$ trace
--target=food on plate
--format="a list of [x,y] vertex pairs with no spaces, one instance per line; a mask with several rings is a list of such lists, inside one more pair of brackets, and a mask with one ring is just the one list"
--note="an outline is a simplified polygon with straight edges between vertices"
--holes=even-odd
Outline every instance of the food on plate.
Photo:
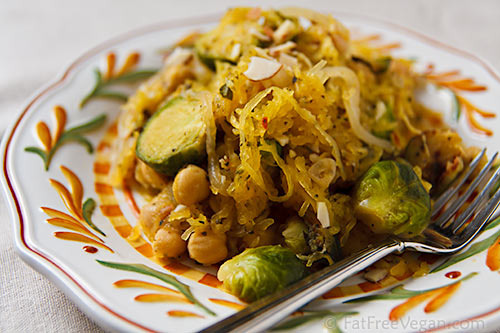
[[353,195],[355,203],[355,216],[376,234],[392,234],[404,237],[410,237],[420,234],[426,227],[430,218],[431,208],[430,197],[419,178],[408,163],[388,160],[378,162],[370,167],[358,181]]
[[[235,8],[228,11],[213,30],[194,36],[192,45],[173,48],[160,71],[141,85],[125,104],[118,121],[118,137],[113,147],[111,180],[114,185],[131,184],[151,199],[140,208],[139,225],[152,243],[156,258],[190,258],[203,265],[222,264],[218,275],[228,290],[244,300],[253,301],[303,277],[307,272],[332,263],[390,234],[405,237],[417,237],[429,223],[433,196],[452,182],[477,153],[477,148],[466,148],[457,134],[440,121],[439,115],[421,105],[416,97],[416,91],[427,84],[425,76],[415,71],[412,60],[392,57],[385,48],[378,48],[366,40],[353,40],[348,29],[331,16],[303,9],[262,10],[258,8]],[[389,257],[377,264],[384,274],[368,274],[371,280],[425,274],[428,267],[406,255]]]
[[283,289],[288,285],[299,280],[306,275],[306,268],[292,250],[278,245],[269,245],[253,248],[248,248],[241,253],[226,261],[220,268],[218,272],[218,278],[224,282],[224,286],[232,293],[239,296],[243,301],[252,302],[262,297]]

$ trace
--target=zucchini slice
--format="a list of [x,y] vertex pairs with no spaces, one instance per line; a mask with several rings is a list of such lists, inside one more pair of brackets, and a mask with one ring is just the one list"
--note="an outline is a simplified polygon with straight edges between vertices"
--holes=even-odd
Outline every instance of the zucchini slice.
[[177,97],[168,102],[163,108],[159,110],[148,120],[143,131],[139,136],[136,148],[136,156],[158,172],[170,176],[174,176],[185,164],[197,164],[202,162],[205,156],[205,149],[206,127],[203,118],[203,105],[199,100],[182,97]]

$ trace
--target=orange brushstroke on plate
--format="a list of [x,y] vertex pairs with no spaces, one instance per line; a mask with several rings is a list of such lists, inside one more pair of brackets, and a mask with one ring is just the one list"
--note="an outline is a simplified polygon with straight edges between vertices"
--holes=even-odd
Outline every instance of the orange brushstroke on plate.
[[434,72],[434,65],[429,65],[427,70],[423,74],[426,78],[438,86],[447,87],[453,91],[460,105],[458,107],[464,110],[467,122],[470,128],[477,133],[489,136],[493,136],[493,131],[481,125],[475,117],[475,113],[484,118],[493,118],[496,116],[494,113],[482,110],[476,107],[465,98],[459,94],[460,91],[473,92],[478,92],[487,90],[487,86],[477,84],[474,79],[461,76],[458,70],[449,71],[441,73]]
[[393,43],[385,44],[379,46],[375,46],[374,48],[381,52],[385,52],[390,51],[394,49],[400,48],[401,47],[401,43],[397,42]]
[[123,214],[118,204],[114,204],[112,205],[100,205],[100,207],[102,214],[108,217],[112,217],[123,216]]
[[396,321],[403,317],[406,313],[421,303],[439,293],[439,288],[438,290],[434,290],[421,294],[411,297],[403,303],[397,306],[392,309],[389,315],[389,319],[392,321]]
[[427,291],[427,292],[408,298],[406,301],[392,309],[389,315],[389,318],[392,322],[400,319],[409,311],[418,305],[430,298],[432,298],[430,302],[426,306],[423,310],[427,313],[436,311],[444,305],[458,289],[461,285],[461,281],[457,281],[456,283],[436,289]]
[[127,57],[121,68],[116,75],[116,77],[118,77],[132,70],[136,67],[140,60],[140,54],[137,52],[131,52]]
[[381,39],[381,35],[379,34],[372,34],[370,35],[369,35],[355,39],[352,40],[353,42],[358,43],[364,43],[376,41]]
[[192,302],[188,300],[183,296],[174,295],[170,294],[161,294],[152,293],[148,294],[142,294],[135,297],[134,300],[140,302],[177,302],[182,303],[193,304]]
[[41,121],[37,123],[36,128],[36,132],[46,152],[50,151],[52,147],[52,141],[50,131],[48,127],[45,122]]
[[130,235],[132,231],[132,227],[131,226],[127,224],[128,225],[119,226],[115,226],[115,230],[119,233],[121,237],[126,238]]
[[111,145],[105,142],[102,142],[98,145],[97,150],[98,151],[100,152],[105,150],[111,148]]
[[108,163],[103,163],[95,162],[94,165],[93,172],[99,174],[106,175],[109,173],[110,169],[110,164]]
[[246,306],[246,305],[239,303],[222,299],[210,298],[209,297],[209,301],[210,301],[213,303],[231,308],[238,310],[241,310],[245,308]]
[[63,201],[66,207],[75,218],[81,219],[82,217],[80,213],[80,211],[75,205],[71,194],[68,190],[63,184],[58,181],[53,179],[49,179],[50,184],[54,187]]
[[495,243],[490,246],[487,253],[486,264],[490,269],[490,270],[495,271],[500,269],[500,236],[495,242]]
[[222,285],[222,282],[218,280],[216,276],[208,273],[204,275],[198,282],[212,287],[216,288]]
[[65,109],[61,106],[60,105],[56,105],[53,109],[53,113],[56,120],[56,125],[53,136],[52,145],[55,145],[57,141],[58,141],[62,134],[66,125],[67,118],[67,114]]
[[433,80],[439,80],[439,81],[447,79],[450,77],[454,77],[459,75],[461,71],[457,70],[451,70],[453,71],[441,72],[443,73],[428,74],[424,73],[428,79]]
[[124,195],[127,203],[132,212],[136,218],[139,218],[140,214],[140,209],[137,204],[130,188],[126,182],[123,182],[122,186]]
[[383,288],[381,287],[383,286],[379,283],[375,283],[367,281],[367,282],[360,283],[359,286],[362,290],[364,292],[369,292]]
[[191,269],[191,268],[181,263],[177,262],[172,262],[167,265],[163,266],[166,269],[176,274],[181,275],[184,273],[185,273]]
[[107,184],[101,183],[96,182],[94,185],[95,185],[95,190],[97,194],[113,194],[114,192],[113,187]]
[[112,123],[108,129],[108,134],[112,136],[117,136],[118,132],[118,127],[117,122],[113,122],[115,123]]
[[106,64],[105,79],[107,79],[108,80],[114,76],[114,70],[116,62],[116,54],[113,52],[111,52],[107,54],[106,59]]
[[69,169],[61,164],[61,170],[63,174],[66,178],[71,188],[71,195],[74,206],[76,207],[78,211],[79,217],[82,217],[82,212],[83,190],[83,186],[79,178]]
[[456,283],[444,288],[439,294],[428,303],[424,309],[425,312],[428,313],[433,312],[437,310],[443,306],[458,289],[460,287],[461,283],[460,281]]
[[168,311],[167,314],[168,315],[172,317],[190,317],[203,318],[205,317],[189,311],[181,310],[170,310],[172,311]]
[[331,299],[350,296],[360,294],[377,290],[393,285],[402,281],[410,277],[412,273],[406,273],[397,277],[391,275],[376,283],[366,281],[358,283],[353,285],[341,286],[336,287],[321,296],[324,299]]
[[148,243],[143,243],[145,244],[135,247],[135,248],[137,251],[146,257],[153,257],[153,250],[152,246]]
[[80,221],[77,220],[73,217],[67,214],[51,208],[47,207],[41,207],[41,210],[49,216],[51,217],[55,217],[65,219],[73,222],[77,224],[81,224]]
[[50,218],[46,220],[49,224],[79,232],[91,237],[99,241],[103,242],[103,240],[93,234],[81,224],[67,219],[56,217],[52,218]]
[[100,242],[81,234],[76,233],[72,232],[55,232],[54,235],[57,238],[67,240],[80,242],[92,244],[103,248],[108,250],[113,253],[115,252],[110,248],[104,244]]
[[182,294],[178,291],[161,285],[149,282],[139,280],[129,279],[122,279],[124,280],[119,280],[113,283],[114,286],[118,288],[140,288],[159,291],[166,292],[175,293],[173,294],[181,295]]
[[483,134],[487,136],[491,136],[493,135],[493,131],[480,124],[474,116],[474,114],[473,116],[474,110],[467,107],[465,107],[465,113],[467,121],[471,129],[476,132],[480,134]]

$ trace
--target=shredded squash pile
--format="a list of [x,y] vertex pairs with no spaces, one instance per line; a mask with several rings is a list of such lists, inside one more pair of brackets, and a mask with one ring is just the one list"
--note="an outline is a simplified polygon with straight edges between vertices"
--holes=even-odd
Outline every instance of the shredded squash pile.
[[[153,243],[158,258],[188,255],[200,263],[213,264],[226,260],[248,248],[276,244],[289,247],[309,266],[319,262],[331,263],[374,240],[386,236],[376,234],[358,220],[354,212],[353,185],[376,162],[405,156],[409,142],[417,135],[434,141],[432,147],[437,151],[449,149],[448,141],[453,138],[454,153],[437,161],[441,168],[431,171],[428,161],[412,163],[412,167],[422,180],[422,173],[439,172],[453,178],[451,165],[459,158],[463,167],[474,153],[463,147],[457,135],[440,124],[430,128],[428,118],[437,116],[419,104],[413,94],[424,78],[412,70],[412,61],[394,58],[383,49],[364,42],[351,40],[349,30],[332,17],[308,10],[290,8],[266,11],[256,8],[234,8],[226,13],[216,28],[205,33],[191,35],[192,45],[173,48],[160,72],[143,84],[124,106],[118,125],[118,139],[113,149],[112,181],[117,187],[125,182],[133,184],[152,200],[141,209],[140,223],[144,232]],[[183,103],[194,106],[190,109],[201,113],[199,128],[203,131],[193,142],[201,145],[194,160],[192,151],[176,155],[184,165],[197,164],[208,176],[209,195],[187,205],[179,202],[180,170],[163,173],[156,167],[171,158],[152,162],[138,153],[141,140],[159,112],[169,112]],[[197,242],[197,234],[209,237],[226,250],[210,259],[198,252],[210,252],[211,241]],[[184,125],[171,118],[163,127],[167,136],[173,128]],[[422,182],[428,190],[441,180],[424,178]],[[166,154],[148,146],[152,154]],[[168,153],[188,147],[187,142]],[[189,195],[196,195],[197,182]],[[422,273],[417,263],[413,270]]]

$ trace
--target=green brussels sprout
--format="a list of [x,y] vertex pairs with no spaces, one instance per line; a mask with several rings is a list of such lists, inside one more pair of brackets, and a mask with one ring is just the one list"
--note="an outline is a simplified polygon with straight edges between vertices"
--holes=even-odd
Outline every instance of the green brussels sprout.
[[298,254],[307,253],[308,249],[307,243],[304,235],[308,232],[307,226],[297,217],[293,217],[287,221],[286,227],[282,233],[286,246],[291,249],[294,253]]
[[303,278],[306,274],[306,269],[304,265],[295,255],[291,250],[277,245],[271,245],[254,248],[249,248],[238,255],[227,261],[221,266],[218,272],[218,279],[223,281],[225,288],[234,295],[247,302],[252,302],[272,293],[283,289],[290,284]]
[[393,161],[382,161],[373,165],[358,181],[354,189],[355,209],[356,217],[369,227],[376,234],[392,234],[404,237],[413,237],[421,233],[426,227],[430,219],[431,205],[429,196],[410,164]]

